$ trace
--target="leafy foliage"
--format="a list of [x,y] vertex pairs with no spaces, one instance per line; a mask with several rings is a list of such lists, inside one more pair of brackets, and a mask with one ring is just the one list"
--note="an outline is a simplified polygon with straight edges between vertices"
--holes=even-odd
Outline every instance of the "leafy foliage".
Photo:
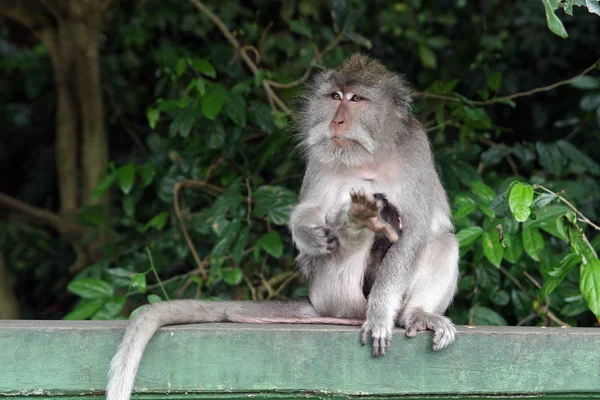
[[[74,319],[120,318],[140,304],[172,298],[219,298],[254,299],[303,296],[307,290],[293,269],[294,252],[286,224],[301,183],[302,166],[290,140],[291,116],[277,101],[290,105],[297,97],[307,71],[338,65],[353,51],[370,51],[393,69],[404,72],[416,87],[414,111],[427,129],[435,150],[437,167],[451,200],[461,254],[459,292],[450,313],[457,324],[550,324],[593,325],[600,316],[600,236],[592,223],[600,218],[599,157],[595,150],[600,144],[600,78],[596,72],[535,95],[509,96],[573,77],[595,61],[599,28],[595,2],[547,0],[509,7],[501,0],[423,2],[419,0],[366,2],[352,0],[263,2],[205,1],[241,45],[236,50],[207,16],[185,1],[118,2],[109,12],[102,51],[103,80],[113,162],[94,196],[110,191],[113,200],[110,214],[92,206],[78,211],[77,222],[92,230],[99,245],[97,261],[71,276],[66,267],[74,258],[64,240],[19,221],[0,226],[0,247],[24,292],[26,278],[35,272],[37,289],[26,301],[37,317],[46,304],[60,304],[52,316]],[[11,151],[0,152],[0,164],[13,168],[20,185],[11,185],[10,193],[31,203],[52,207],[41,199],[55,197],[49,157],[23,155],[29,146],[38,154],[52,153],[31,127],[44,120],[44,134],[52,138],[50,95],[52,83],[47,54],[41,46],[17,46],[16,28],[7,22],[0,31],[6,49],[0,64],[0,78],[7,88],[0,96],[0,116],[7,133],[0,133],[0,142]],[[16,154],[26,158],[28,168],[17,168]],[[257,70],[249,69],[243,55],[249,57]]]

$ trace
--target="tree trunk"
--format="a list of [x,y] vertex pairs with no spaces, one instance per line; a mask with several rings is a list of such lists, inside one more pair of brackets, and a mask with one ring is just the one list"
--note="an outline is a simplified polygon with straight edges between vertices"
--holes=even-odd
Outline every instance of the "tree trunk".
[[72,17],[73,37],[75,41],[75,56],[76,60],[75,69],[76,88],[79,100],[82,132],[82,150],[83,204],[103,204],[108,212],[109,204],[109,193],[105,192],[102,196],[96,199],[92,199],[93,190],[103,179],[106,175],[106,169],[109,162],[108,141],[104,126],[104,115],[102,97],[99,51],[99,36],[102,25],[103,16],[108,3],[95,0],[72,0],[70,10]]
[[9,274],[2,251],[0,253],[0,319],[19,319],[20,315],[19,304],[17,299],[12,290],[11,280]]
[[57,172],[60,201],[60,214],[66,216],[73,215],[78,209],[80,205],[78,198],[78,185],[77,162],[78,154],[77,131],[77,112],[72,94],[69,85],[69,81],[73,68],[73,47],[72,33],[59,21],[58,27],[54,29],[46,29],[38,34],[46,46],[51,56],[57,92],[56,129],[56,143],[55,148]]

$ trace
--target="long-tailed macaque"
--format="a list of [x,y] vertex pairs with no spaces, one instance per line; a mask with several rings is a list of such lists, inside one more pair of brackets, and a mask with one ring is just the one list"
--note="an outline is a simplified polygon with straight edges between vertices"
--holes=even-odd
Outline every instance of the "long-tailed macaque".
[[405,327],[408,336],[414,336],[417,331],[430,330],[434,332],[433,350],[443,349],[454,341],[456,331],[450,320],[442,315],[453,300],[458,276],[458,244],[453,229],[448,201],[435,169],[428,139],[422,127],[411,114],[411,99],[408,86],[400,76],[389,71],[379,62],[362,55],[354,55],[337,69],[321,72],[308,88],[297,121],[301,147],[307,162],[299,203],[292,211],[290,225],[293,240],[299,252],[296,262],[309,284],[309,300],[281,302],[179,300],[155,303],[142,309],[131,322],[111,364],[107,400],[128,400],[144,349],[157,329],[166,325],[203,322],[292,323],[362,324],[361,340],[364,345],[372,336],[372,351],[375,356],[385,355],[390,342],[394,324]]

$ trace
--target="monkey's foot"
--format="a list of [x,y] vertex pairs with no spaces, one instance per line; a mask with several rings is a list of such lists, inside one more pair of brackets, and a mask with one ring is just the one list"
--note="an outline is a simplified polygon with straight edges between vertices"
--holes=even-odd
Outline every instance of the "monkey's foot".
[[436,351],[443,349],[452,344],[456,337],[457,331],[449,318],[439,315],[418,310],[412,312],[405,318],[406,322],[405,326],[406,330],[406,335],[409,337],[415,337],[417,332],[429,330],[434,332],[433,343],[433,350]]
[[362,345],[366,345],[370,335],[372,338],[372,354],[376,357],[386,355],[387,349],[390,345],[392,334],[392,329],[382,325],[371,322],[367,319],[362,325],[361,336],[361,341]]
[[349,212],[350,217],[360,224],[374,232],[382,234],[386,236],[390,242],[394,243],[398,241],[398,235],[392,227],[379,216],[379,212],[382,207],[381,202],[376,199],[372,194],[366,194],[362,187],[358,192],[353,189],[350,191],[351,205]]

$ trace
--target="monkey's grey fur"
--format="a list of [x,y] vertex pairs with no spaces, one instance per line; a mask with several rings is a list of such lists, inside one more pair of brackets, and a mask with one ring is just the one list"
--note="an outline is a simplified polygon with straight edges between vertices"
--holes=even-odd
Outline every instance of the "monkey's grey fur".
[[[378,62],[361,55],[354,55],[340,68],[323,72],[313,82],[298,120],[302,148],[308,162],[298,204],[292,211],[290,225],[294,241],[299,251],[297,266],[309,281],[309,301],[269,302],[228,301],[220,302],[185,300],[154,303],[141,310],[131,322],[111,363],[107,393],[107,400],[129,400],[136,373],[146,345],[159,327],[174,324],[204,322],[266,322],[362,324],[362,344],[372,335],[374,355],[384,355],[389,344],[394,323],[406,327],[409,337],[424,329],[434,330],[434,350],[441,349],[453,342],[456,332],[450,320],[442,315],[453,299],[458,275],[458,243],[453,233],[448,202],[435,170],[427,137],[421,126],[410,113],[410,92],[402,78],[390,72]],[[402,235],[399,240],[395,225],[380,219],[382,203],[378,201],[375,215],[362,212],[374,202],[373,193],[384,193],[401,215]],[[379,263],[368,265],[376,232],[386,235],[391,245]],[[332,101],[331,93],[348,91],[361,97],[360,107],[340,106]],[[363,293],[364,282],[371,285],[367,299]],[[333,134],[339,126],[348,127],[343,134]]]

